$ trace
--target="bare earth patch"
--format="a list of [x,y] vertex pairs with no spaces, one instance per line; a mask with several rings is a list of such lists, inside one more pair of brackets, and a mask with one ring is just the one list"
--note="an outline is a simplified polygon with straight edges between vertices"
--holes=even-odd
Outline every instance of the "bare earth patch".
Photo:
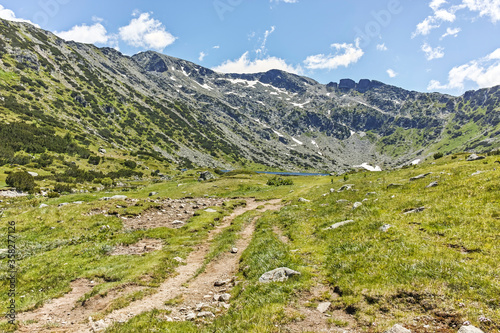
[[144,239],[134,244],[128,245],[121,245],[116,247],[109,255],[139,255],[155,251],[161,250],[163,246],[163,241],[156,239]]

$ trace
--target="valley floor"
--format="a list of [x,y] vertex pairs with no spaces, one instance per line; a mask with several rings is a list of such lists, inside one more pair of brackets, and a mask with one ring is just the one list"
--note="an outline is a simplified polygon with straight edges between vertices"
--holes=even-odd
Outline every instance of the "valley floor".
[[[17,277],[16,296],[17,324],[0,322],[0,331],[41,332],[383,332],[398,323],[414,332],[457,332],[466,321],[486,332],[499,332],[500,326],[500,245],[500,166],[493,157],[471,162],[465,161],[467,155],[457,154],[396,171],[360,172],[340,177],[289,177],[293,185],[273,186],[265,185],[270,176],[246,173],[223,176],[213,181],[197,182],[195,174],[127,192],[74,194],[48,200],[28,197],[6,199],[1,204],[5,214],[1,219],[2,248],[7,248],[8,222],[15,227]],[[287,267],[301,273],[281,282],[259,283],[260,275],[280,267]],[[1,290],[8,290],[7,252],[1,251]],[[6,313],[10,298],[4,292],[0,297],[2,312]]]

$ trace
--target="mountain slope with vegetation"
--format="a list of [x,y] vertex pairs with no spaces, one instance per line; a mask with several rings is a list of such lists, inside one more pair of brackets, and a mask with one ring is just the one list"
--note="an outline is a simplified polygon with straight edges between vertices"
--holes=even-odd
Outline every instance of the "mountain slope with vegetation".
[[5,144],[0,147],[0,163],[13,163],[21,151],[33,156],[42,153],[71,155],[83,159],[98,155],[99,147],[112,152],[116,158],[123,160],[130,156],[159,162],[171,169],[201,167],[303,170],[344,171],[365,162],[388,168],[440,152],[447,154],[467,150],[485,151],[500,147],[498,136],[500,130],[499,87],[468,92],[459,97],[433,93],[419,93],[368,80],[354,81],[347,79],[325,85],[308,78],[276,70],[255,74],[222,74],[186,61],[149,51],[128,57],[113,49],[65,41],[48,32],[26,24],[0,20],[0,136]]

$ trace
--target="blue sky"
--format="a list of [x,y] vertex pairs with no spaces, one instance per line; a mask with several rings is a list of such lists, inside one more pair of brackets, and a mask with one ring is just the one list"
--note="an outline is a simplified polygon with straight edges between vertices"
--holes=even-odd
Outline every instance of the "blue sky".
[[12,20],[27,20],[66,39],[113,47],[128,55],[150,49],[187,60],[223,72],[256,72],[276,68],[311,77],[322,83],[348,78],[356,80],[363,78],[373,79],[416,91],[436,91],[457,95],[467,90],[500,84],[500,0],[242,0],[163,0],[159,1],[103,0],[0,0],[0,17]]

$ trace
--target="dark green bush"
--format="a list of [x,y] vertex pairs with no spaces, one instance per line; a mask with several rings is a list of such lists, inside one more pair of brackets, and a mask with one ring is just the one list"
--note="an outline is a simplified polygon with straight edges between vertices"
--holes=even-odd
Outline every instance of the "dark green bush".
[[54,187],[54,192],[61,193],[65,192],[70,193],[72,192],[72,188],[69,184],[65,184],[57,183]]
[[274,186],[292,185],[294,184],[292,180],[288,178],[284,178],[276,176],[272,178],[271,178],[267,181],[267,185]]
[[133,161],[129,160],[126,160],[124,163],[125,166],[131,169],[135,169],[137,167],[137,163]]
[[7,179],[6,177],[6,182],[8,186],[14,187],[18,190],[22,191],[33,192],[36,186],[36,184],[33,176],[26,172],[16,172],[8,175]]
[[99,164],[101,161],[101,157],[99,156],[90,156],[88,160],[88,163],[92,165],[99,165]]
[[434,159],[436,160],[442,158],[444,156],[443,153],[439,152],[437,154],[436,152],[433,156]]

